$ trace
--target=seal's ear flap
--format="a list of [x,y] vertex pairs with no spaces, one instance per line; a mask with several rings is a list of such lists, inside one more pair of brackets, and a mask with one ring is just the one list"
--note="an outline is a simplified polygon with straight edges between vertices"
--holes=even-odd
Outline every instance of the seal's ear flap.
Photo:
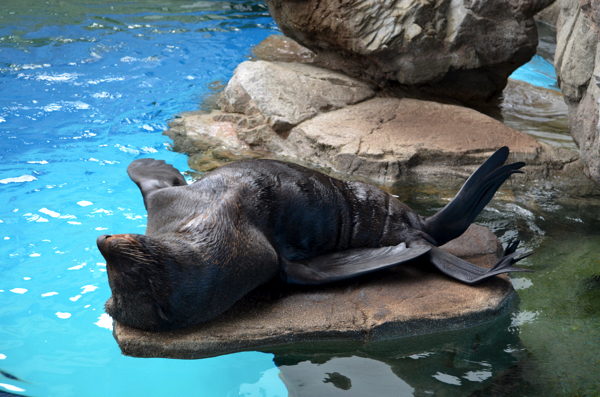
[[187,185],[187,182],[177,169],[161,160],[156,160],[149,158],[134,160],[127,168],[128,174],[140,189],[143,196],[146,208],[148,207],[147,202],[149,196],[154,192],[160,189],[170,187]]

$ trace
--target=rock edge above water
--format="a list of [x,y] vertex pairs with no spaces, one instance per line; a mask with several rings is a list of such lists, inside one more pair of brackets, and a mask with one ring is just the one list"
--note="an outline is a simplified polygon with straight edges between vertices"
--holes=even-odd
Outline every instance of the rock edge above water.
[[[408,179],[445,177],[467,178],[494,150],[506,145],[511,149],[511,161],[525,161],[527,174],[510,178],[519,183],[541,183],[545,188],[549,183],[558,188],[595,191],[597,186],[583,175],[583,164],[576,151],[539,142],[531,136],[506,126],[497,120],[473,109],[426,95],[415,96],[399,89],[383,89],[340,73],[313,65],[311,52],[285,36],[271,35],[252,50],[258,61],[244,62],[237,67],[233,77],[218,97],[210,112],[203,111],[183,113],[171,122],[165,134],[173,139],[173,150],[190,155],[189,164],[192,169],[203,172],[213,169],[229,161],[258,157],[273,157],[320,169],[333,175],[363,179],[380,184],[388,184]],[[541,96],[555,98],[549,91]]]
[[[268,286],[254,291],[217,319],[208,323],[176,331],[156,333],[141,331],[115,322],[113,334],[123,353],[130,356],[196,359],[249,350],[258,350],[300,342],[327,341],[377,341],[470,327],[496,319],[510,307],[515,292],[507,276],[498,276],[478,286],[469,286],[450,279],[422,260],[355,280],[319,287]],[[463,236],[445,245],[445,250],[480,266],[491,267],[502,254],[502,246],[496,237],[485,227],[472,225]]]

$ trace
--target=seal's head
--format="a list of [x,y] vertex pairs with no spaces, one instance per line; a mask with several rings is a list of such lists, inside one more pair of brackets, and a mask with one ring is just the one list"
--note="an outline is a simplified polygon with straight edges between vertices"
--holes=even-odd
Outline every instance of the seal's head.
[[98,237],[97,244],[100,251],[106,260],[108,278],[112,293],[112,297],[106,302],[105,309],[110,316],[122,324],[146,330],[157,331],[173,328],[172,324],[173,320],[170,306],[172,270],[166,249],[148,236],[133,234],[122,234],[120,235],[105,235]]

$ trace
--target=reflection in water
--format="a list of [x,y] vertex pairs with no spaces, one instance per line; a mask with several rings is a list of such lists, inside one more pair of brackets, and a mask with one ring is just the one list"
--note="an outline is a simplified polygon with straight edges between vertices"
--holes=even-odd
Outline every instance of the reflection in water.
[[238,393],[233,392],[231,395],[237,395],[245,397],[261,397],[267,395],[277,397],[287,396],[289,394],[281,380],[281,375],[278,368],[274,367],[263,372],[259,380],[255,383],[242,383],[239,387]]
[[434,375],[431,376],[440,382],[445,383],[451,385],[455,385],[460,386],[462,383],[460,379],[460,378],[451,375],[438,372]]
[[536,87],[524,81],[511,79],[503,92],[502,104],[500,104],[502,120],[505,125],[534,136],[539,140],[554,146],[558,146],[577,149],[568,129],[568,110],[561,93],[555,90]]
[[511,281],[515,290],[520,290],[528,288],[532,286],[533,285],[532,281],[528,278],[526,277],[519,276],[511,278]]
[[332,373],[325,373],[328,377],[322,381],[325,383],[331,383],[337,388],[344,390],[349,390],[352,386],[351,379],[337,372]]
[[[372,387],[374,378],[381,385],[395,385],[396,391],[377,388],[377,395],[410,396],[447,395],[458,396],[551,396],[564,389],[566,395],[596,395],[600,393],[598,377],[600,366],[600,279],[600,195],[583,198],[559,190],[545,191],[510,184],[476,221],[495,231],[504,243],[511,237],[520,238],[526,248],[537,252],[522,264],[536,272],[524,276],[517,276],[512,279],[520,297],[512,312],[494,322],[470,329],[391,341],[361,344],[343,343],[315,343],[268,350],[275,354],[275,361],[292,396],[329,395],[361,395],[356,390]],[[451,181],[444,186],[432,186],[422,181],[416,185],[395,186],[392,192],[423,214],[434,212],[446,203],[444,198],[453,196],[452,190],[460,187],[459,181],[453,189]],[[365,370],[352,372],[353,364]],[[348,390],[335,385],[352,385]]]
[[452,395],[467,395],[493,385],[498,376],[508,372],[524,358],[524,350],[517,333],[509,331],[511,320],[510,315],[506,315],[492,322],[469,329],[421,336],[392,341],[383,341],[367,343],[327,342],[297,344],[268,350],[275,354],[274,360],[280,369],[291,396],[367,396],[373,394],[380,396],[414,396],[437,395],[453,390]]
[[[20,0],[0,4],[0,82],[9,96],[0,97],[0,183],[3,209],[0,215],[0,319],[0,394],[6,392],[43,396],[128,395],[285,396],[284,379],[291,395],[357,395],[548,396],[560,391],[567,395],[600,395],[598,381],[600,350],[600,200],[596,197],[583,198],[544,188],[505,189],[480,216],[477,222],[489,227],[505,242],[513,236],[523,239],[525,247],[538,252],[523,263],[537,272],[513,280],[522,301],[514,312],[492,323],[472,329],[387,342],[363,344],[321,344],[289,347],[275,354],[275,368],[270,355],[251,352],[193,361],[123,358],[112,337],[110,318],[102,311],[109,294],[104,264],[93,243],[102,230],[144,231],[146,215],[137,190],[123,172],[129,162],[141,156],[158,156],[184,170],[188,159],[165,150],[166,139],[160,136],[168,118],[182,111],[195,109],[207,86],[215,81],[226,81],[253,46],[275,30],[263,2],[175,0],[150,0],[118,3],[93,0],[48,3],[37,0]],[[566,132],[566,109],[558,92],[513,81],[506,90],[501,112],[505,123],[554,145],[574,147]],[[418,183],[397,188],[396,195],[425,215],[439,209],[459,188]],[[542,37],[545,60],[551,60],[553,42]],[[545,78],[546,64],[538,64]]]
[[414,392],[413,388],[393,373],[390,366],[380,361],[368,358],[356,356],[352,357],[333,357],[325,362],[314,363],[310,361],[303,361],[291,366],[283,365],[279,366],[283,380],[288,390],[290,396],[367,396],[375,392],[378,396],[412,396]]

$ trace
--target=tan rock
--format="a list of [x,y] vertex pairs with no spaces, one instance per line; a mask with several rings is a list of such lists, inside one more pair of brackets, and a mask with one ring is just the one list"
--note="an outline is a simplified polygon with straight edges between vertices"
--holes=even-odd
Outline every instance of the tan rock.
[[339,172],[357,174],[379,181],[396,181],[417,165],[435,162],[445,166],[452,165],[478,165],[496,149],[502,146],[508,146],[516,159],[534,159],[541,146],[534,138],[505,126],[500,122],[471,109],[457,106],[405,98],[375,98],[356,105],[320,115],[292,129],[286,141],[290,151],[295,151],[296,156],[318,165],[331,168]]
[[257,59],[272,62],[288,62],[309,63],[313,63],[315,55],[312,51],[302,46],[295,41],[282,35],[271,35],[256,46],[252,48],[252,53]]
[[[335,340],[364,341],[382,340],[468,327],[494,319],[510,307],[514,291],[507,276],[496,277],[478,286],[468,286],[448,278],[423,261],[416,262],[346,282],[317,287],[271,286],[254,291],[221,316],[210,323],[170,332],[154,333],[141,331],[115,323],[114,335],[124,355],[143,357],[200,358],[247,350],[255,350],[294,342]],[[481,266],[491,267],[501,254],[502,248],[498,240],[487,228],[473,225],[466,233],[443,248]]]
[[[580,194],[597,193],[597,186],[583,175],[583,164],[576,151],[539,142],[531,136],[505,126],[496,120],[468,108],[410,99],[375,98],[350,107],[319,115],[298,125],[286,134],[278,134],[258,115],[249,116],[216,112],[210,114],[190,113],[172,123],[166,133],[174,140],[173,149],[190,155],[189,167],[204,172],[230,161],[260,157],[276,157],[314,167],[320,167],[322,171],[341,177],[365,178],[376,183],[392,183],[409,178],[451,178],[463,181],[496,149],[507,144],[511,150],[511,161],[526,161],[525,175],[515,175],[511,179],[517,183],[541,183],[546,190],[549,185],[566,189],[576,186]],[[215,150],[234,153],[219,163],[212,155]]]
[[[340,74],[309,65],[293,63],[274,63],[261,61],[242,63],[220,99],[222,111],[188,113],[173,121],[165,133],[173,139],[173,149],[191,155],[190,168],[205,171],[218,167],[220,161],[208,154],[215,149],[233,152],[236,157],[226,156],[229,160],[264,156],[277,157],[311,166],[321,167],[324,172],[368,179],[377,183],[393,183],[407,177],[467,177],[497,148],[507,145],[511,150],[511,161],[527,162],[526,174],[511,179],[532,182],[551,179],[558,186],[576,186],[587,191],[596,189],[582,174],[583,165],[576,152],[545,143],[507,126],[514,122],[519,125],[519,117],[529,117],[526,109],[535,108],[532,113],[539,116],[539,101],[548,102],[542,111],[544,118],[531,133],[544,137],[564,123],[566,108],[561,103],[560,93],[550,90],[534,90],[529,85],[512,82],[506,90],[502,111],[505,124],[470,108],[405,97],[406,93],[398,93],[388,90],[376,92],[369,86]],[[511,106],[526,113],[513,112]]]
[[375,95],[375,91],[370,85],[337,72],[306,64],[294,63],[276,63],[260,61],[252,62],[248,61],[239,65],[223,93],[219,105],[223,111],[251,115],[259,113],[265,118],[268,125],[278,132],[283,132],[323,111],[339,108],[362,101]]

